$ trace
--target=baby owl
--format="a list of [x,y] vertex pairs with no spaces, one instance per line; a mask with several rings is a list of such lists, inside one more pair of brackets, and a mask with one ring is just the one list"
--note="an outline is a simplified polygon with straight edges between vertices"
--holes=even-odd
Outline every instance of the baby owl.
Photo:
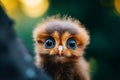
[[89,36],[88,32],[82,24],[77,20],[70,17],[65,17],[61,18],[56,16],[51,16],[53,17],[49,17],[38,25],[34,30],[33,33],[33,38],[35,42],[36,61],[36,63],[37,67],[41,68],[54,80],[90,80],[89,69],[89,65],[85,60],[83,56],[84,54],[84,50],[89,43]]

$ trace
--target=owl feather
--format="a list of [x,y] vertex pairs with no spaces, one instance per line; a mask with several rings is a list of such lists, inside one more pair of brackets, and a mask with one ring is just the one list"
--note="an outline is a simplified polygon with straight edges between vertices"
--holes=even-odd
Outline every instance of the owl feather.
[[62,17],[62,18],[59,16],[51,16],[53,17],[49,17],[37,25],[33,32],[33,38],[35,42],[36,61],[36,65],[40,68],[41,68],[49,75],[50,75],[53,80],[90,80],[89,68],[89,64],[88,63],[84,58],[84,51],[86,47],[89,43],[89,34],[85,27],[80,22],[80,21],[70,17],[66,16]]

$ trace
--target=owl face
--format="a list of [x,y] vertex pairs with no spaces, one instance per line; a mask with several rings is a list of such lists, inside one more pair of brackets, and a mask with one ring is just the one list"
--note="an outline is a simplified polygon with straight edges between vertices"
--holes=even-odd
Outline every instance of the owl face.
[[34,35],[33,35],[35,42],[35,50],[38,55],[47,57],[48,59],[53,61],[56,62],[62,62],[69,61],[74,59],[75,60],[74,58],[76,58],[76,59],[83,55],[84,49],[89,42],[89,39],[87,31],[80,25],[79,25],[75,22],[73,22],[65,20],[51,20],[53,21],[46,22],[42,24],[38,25],[38,26],[34,31]]

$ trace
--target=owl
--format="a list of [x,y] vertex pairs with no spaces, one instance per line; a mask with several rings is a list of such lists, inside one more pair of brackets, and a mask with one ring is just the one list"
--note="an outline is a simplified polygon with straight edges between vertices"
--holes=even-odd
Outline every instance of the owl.
[[88,62],[84,59],[84,51],[86,47],[89,43],[89,34],[88,32],[82,24],[77,20],[73,18],[65,16],[64,17],[52,16],[53,17],[49,17],[37,25],[37,26],[33,31],[33,38],[35,42],[35,46],[36,58],[36,62],[35,62],[38,68],[42,68],[53,80],[90,80],[89,66]]

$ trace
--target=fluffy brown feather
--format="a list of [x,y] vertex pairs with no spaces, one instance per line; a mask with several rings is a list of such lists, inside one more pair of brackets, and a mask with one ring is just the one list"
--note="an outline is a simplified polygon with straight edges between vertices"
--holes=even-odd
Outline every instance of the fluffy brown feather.
[[[33,32],[33,36],[35,43],[36,58],[36,62],[37,66],[41,68],[53,78],[53,80],[90,80],[89,71],[89,65],[85,60],[83,56],[84,52],[84,50],[89,43],[89,36],[88,32],[85,28],[79,21],[69,17],[60,18],[60,17],[53,16],[48,18],[37,26],[34,30]],[[50,48],[46,48],[45,45],[45,41],[49,38],[50,38],[54,39],[55,45],[54,43],[54,47]],[[75,49],[74,49],[67,47],[67,41],[72,38],[76,42],[76,46]],[[61,44],[62,48],[62,51],[60,52],[58,48]]]

